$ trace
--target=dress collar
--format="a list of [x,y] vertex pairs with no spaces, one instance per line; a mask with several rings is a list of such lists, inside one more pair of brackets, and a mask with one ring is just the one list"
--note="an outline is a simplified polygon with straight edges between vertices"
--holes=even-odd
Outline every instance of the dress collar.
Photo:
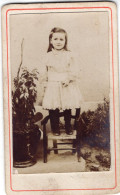
[[64,51],[64,49],[63,49],[59,51],[56,50],[52,48],[52,53],[55,55],[59,55],[63,53]]

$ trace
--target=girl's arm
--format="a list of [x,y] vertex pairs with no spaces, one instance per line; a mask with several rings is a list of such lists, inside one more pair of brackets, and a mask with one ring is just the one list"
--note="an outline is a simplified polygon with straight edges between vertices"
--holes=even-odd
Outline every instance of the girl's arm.
[[79,67],[75,61],[75,58],[72,57],[70,52],[69,60],[68,64],[69,62],[68,71],[68,78],[63,82],[63,86],[66,87],[72,82],[74,82],[78,80],[79,78],[79,71],[80,73]]
[[71,56],[70,58],[69,71],[69,82],[73,82],[79,79],[80,68],[79,67],[76,61],[76,58]]

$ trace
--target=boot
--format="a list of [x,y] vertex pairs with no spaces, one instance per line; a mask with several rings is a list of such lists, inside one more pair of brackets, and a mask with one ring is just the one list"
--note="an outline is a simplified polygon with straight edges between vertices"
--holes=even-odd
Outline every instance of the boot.
[[65,126],[66,134],[71,135],[73,134],[71,126],[71,110],[69,109],[70,110],[65,110],[64,113]]
[[50,118],[51,128],[54,135],[59,136],[60,135],[59,122],[59,109],[55,109],[57,110],[49,110],[49,114]]

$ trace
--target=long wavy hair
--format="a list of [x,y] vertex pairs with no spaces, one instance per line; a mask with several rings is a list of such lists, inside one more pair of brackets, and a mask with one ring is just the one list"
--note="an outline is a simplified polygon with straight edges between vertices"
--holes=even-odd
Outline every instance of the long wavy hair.
[[63,49],[67,51],[68,51],[67,46],[67,34],[65,30],[61,28],[57,27],[56,27],[52,29],[49,36],[49,46],[47,52],[48,52],[52,51],[53,45],[51,44],[51,40],[54,33],[64,33],[65,35],[65,44]]

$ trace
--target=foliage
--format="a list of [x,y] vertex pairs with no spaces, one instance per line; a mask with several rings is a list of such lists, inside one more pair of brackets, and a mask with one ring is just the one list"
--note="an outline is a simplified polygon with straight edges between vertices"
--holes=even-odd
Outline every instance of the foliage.
[[105,99],[104,98],[104,102],[102,104],[98,104],[98,106],[96,110],[94,112],[89,110],[90,111],[84,112],[83,112],[81,116],[85,123],[85,125],[82,131],[82,136],[85,142],[89,143],[92,146],[97,146],[103,148],[109,148],[110,146],[110,132],[109,109],[109,101]]
[[33,116],[34,118],[35,113],[35,109],[34,104],[36,100],[37,94],[36,82],[38,79],[38,73],[36,69],[35,69],[30,72],[26,69],[28,68],[23,68],[22,74],[21,75],[14,78],[14,89],[12,92],[12,101],[13,119],[13,130],[25,130],[27,126],[27,130],[32,124],[31,125]]

